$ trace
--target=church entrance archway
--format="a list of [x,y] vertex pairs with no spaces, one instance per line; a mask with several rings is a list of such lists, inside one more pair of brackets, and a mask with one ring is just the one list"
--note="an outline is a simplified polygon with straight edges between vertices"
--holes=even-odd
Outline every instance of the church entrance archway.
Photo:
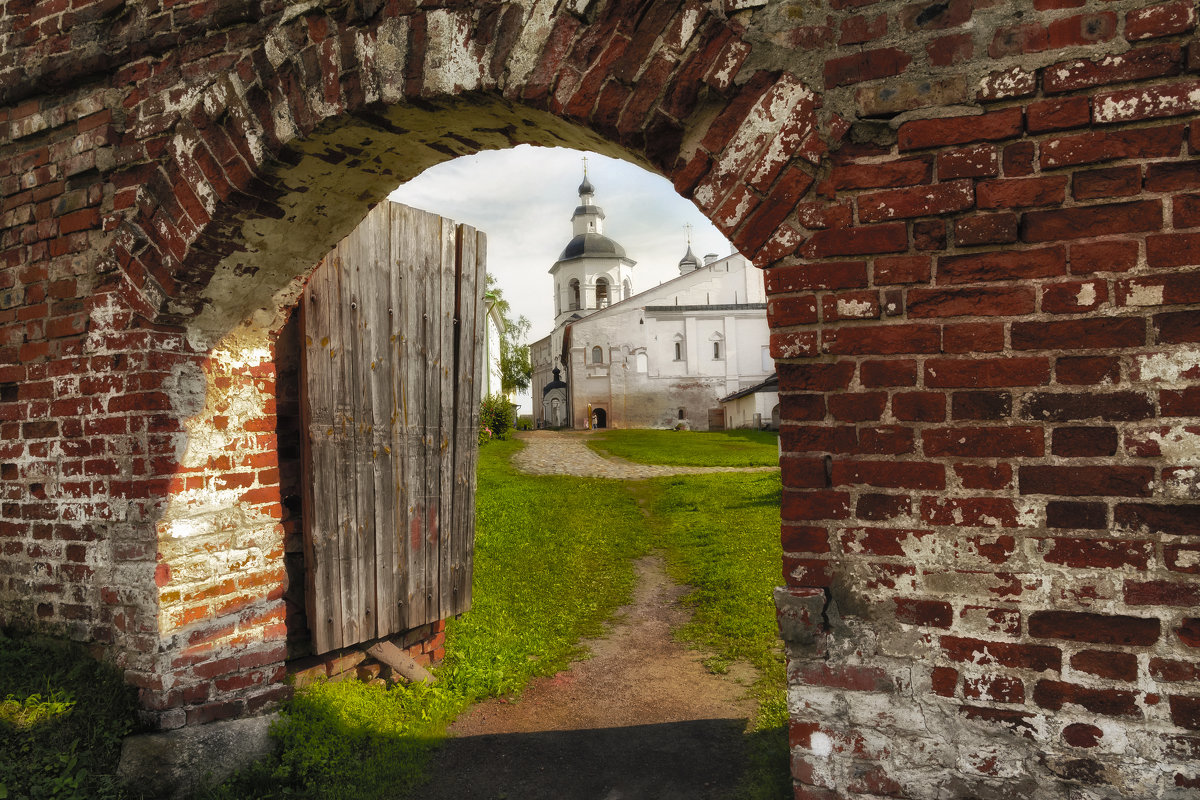
[[601,408],[593,408],[592,413],[592,427],[595,429],[603,429],[607,427],[607,415],[605,409]]

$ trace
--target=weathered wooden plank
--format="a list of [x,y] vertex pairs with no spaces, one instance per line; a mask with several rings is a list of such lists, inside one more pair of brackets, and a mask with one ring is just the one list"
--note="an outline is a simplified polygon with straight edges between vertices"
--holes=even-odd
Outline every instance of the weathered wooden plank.
[[468,518],[474,472],[471,456],[477,451],[477,429],[471,425],[472,399],[479,392],[474,373],[474,350],[479,344],[475,328],[475,319],[478,312],[476,295],[477,237],[474,228],[463,225],[457,229],[455,352],[455,414],[453,436],[453,511],[448,605],[444,602],[443,609],[447,617],[465,612],[469,589],[466,574],[466,550],[470,544],[473,530],[473,519]]
[[356,643],[376,638],[375,601],[375,541],[374,498],[375,482],[373,414],[371,406],[371,297],[374,292],[371,266],[374,244],[369,237],[370,219],[380,211],[374,208],[345,241],[347,250],[344,268],[344,280],[348,305],[343,308],[348,347],[347,356],[347,392],[352,420],[352,468],[355,485],[353,522],[350,531],[353,541],[353,560],[347,563],[349,585],[354,593],[353,618],[348,621]]
[[391,288],[391,222],[390,203],[385,201],[368,215],[366,236],[370,249],[369,289],[364,299],[365,316],[369,338],[370,375],[369,380],[372,431],[371,446],[373,473],[373,573],[375,637],[383,637],[397,631],[397,610],[393,574],[397,567],[395,540],[396,518],[395,461],[392,430],[395,418],[396,388],[392,350],[394,309]]
[[352,352],[354,333],[354,323],[350,308],[349,272],[354,251],[349,240],[344,238],[337,246],[337,255],[333,261],[334,270],[332,295],[337,301],[331,305],[331,338],[336,344],[332,356],[334,380],[335,436],[339,445],[335,455],[335,470],[340,479],[334,493],[337,509],[340,546],[338,573],[338,589],[342,594],[341,638],[344,646],[361,641],[362,598],[357,571],[359,556],[355,430],[356,421],[354,406]]
[[425,388],[424,429],[425,471],[424,475],[426,524],[425,533],[425,573],[424,577],[425,603],[425,621],[438,619],[436,583],[438,575],[440,464],[439,409],[441,401],[439,373],[441,357],[439,324],[442,268],[444,256],[444,221],[439,218],[433,227],[434,232],[430,239],[430,257],[425,278],[425,313],[423,323],[426,354],[423,377]]
[[397,396],[397,406],[392,427],[392,443],[398,470],[395,476],[398,494],[395,512],[396,525],[394,542],[398,566],[393,579],[397,629],[402,631],[413,627],[412,614],[411,570],[414,556],[411,537],[416,501],[413,492],[413,477],[420,465],[413,461],[408,415],[411,396],[409,372],[417,356],[412,335],[414,314],[420,315],[415,303],[412,275],[413,258],[412,249],[414,219],[410,208],[390,203],[390,253],[392,273],[389,287],[393,298],[393,330],[394,374]]
[[305,433],[302,444],[302,455],[306,475],[311,476],[304,483],[303,510],[307,589],[306,594],[307,613],[314,652],[321,653],[341,647],[342,597],[338,577],[340,550],[336,504],[329,501],[329,493],[336,495],[338,478],[335,467],[337,444],[335,436],[334,405],[335,388],[331,353],[335,345],[331,332],[332,270],[329,261],[336,256],[336,252],[319,264],[301,299],[301,321],[305,342],[302,359],[302,429]]
[[470,374],[474,385],[464,401],[470,404],[470,424],[466,434],[472,446],[467,448],[467,459],[462,468],[468,477],[467,507],[464,516],[464,524],[466,528],[462,574],[463,586],[458,613],[465,611],[471,607],[473,580],[473,564],[475,537],[475,511],[478,451],[477,447],[480,410],[480,398],[479,385],[482,379],[484,345],[482,338],[486,335],[484,293],[486,285],[486,256],[487,248],[486,235],[482,232],[476,232],[474,290],[475,307],[476,311],[473,324],[473,364]]
[[457,290],[457,272],[458,226],[449,219],[442,219],[443,248],[441,263],[439,309],[437,332],[440,338],[438,372],[440,402],[438,406],[439,490],[438,558],[436,580],[432,588],[436,607],[436,619],[445,618],[449,613],[452,583],[450,574],[453,522],[453,453],[452,449],[455,393],[454,373],[455,363],[455,298]]
[[414,463],[411,478],[412,497],[415,501],[413,527],[409,535],[414,557],[410,563],[410,587],[412,607],[410,625],[414,627],[432,621],[429,615],[429,594],[428,569],[430,528],[436,514],[436,501],[431,495],[428,475],[437,467],[431,451],[428,423],[429,408],[436,407],[436,397],[430,392],[427,377],[434,359],[430,347],[437,342],[430,332],[431,285],[440,264],[440,218],[413,209],[413,259],[410,277],[414,306],[411,335],[416,346],[415,357],[410,358],[406,378],[410,395],[409,417],[411,454]]

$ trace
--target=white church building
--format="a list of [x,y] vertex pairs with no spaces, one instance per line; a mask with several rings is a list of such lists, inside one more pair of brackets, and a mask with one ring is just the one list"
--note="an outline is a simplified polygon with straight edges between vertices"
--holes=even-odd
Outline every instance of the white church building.
[[579,188],[580,203],[571,217],[572,237],[549,271],[553,279],[555,312],[553,332],[531,345],[533,411],[538,427],[605,428],[665,428],[681,426],[696,430],[726,427],[720,399],[765,382],[775,371],[769,354],[763,274],[740,255],[695,257],[690,246],[679,264],[679,276],[635,295],[635,263],[618,243],[604,235],[605,212],[594,202],[595,189],[586,176]]

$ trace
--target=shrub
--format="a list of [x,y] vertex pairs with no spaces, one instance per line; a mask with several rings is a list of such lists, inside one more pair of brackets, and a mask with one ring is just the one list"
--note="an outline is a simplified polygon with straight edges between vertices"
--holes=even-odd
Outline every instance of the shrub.
[[507,433],[512,427],[514,407],[505,396],[498,394],[486,395],[482,400],[480,410],[480,442],[487,441],[484,437],[484,428],[490,432],[490,438],[505,439]]

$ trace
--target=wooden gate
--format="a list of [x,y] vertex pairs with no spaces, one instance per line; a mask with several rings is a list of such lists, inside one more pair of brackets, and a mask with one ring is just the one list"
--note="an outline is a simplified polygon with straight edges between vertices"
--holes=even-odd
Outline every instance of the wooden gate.
[[303,513],[307,585],[307,613],[316,654],[394,634],[463,612],[470,606],[474,528],[474,501],[484,309],[485,235],[469,227],[414,208],[384,201],[320,263],[302,294],[300,323],[304,338],[302,407],[305,484]]

